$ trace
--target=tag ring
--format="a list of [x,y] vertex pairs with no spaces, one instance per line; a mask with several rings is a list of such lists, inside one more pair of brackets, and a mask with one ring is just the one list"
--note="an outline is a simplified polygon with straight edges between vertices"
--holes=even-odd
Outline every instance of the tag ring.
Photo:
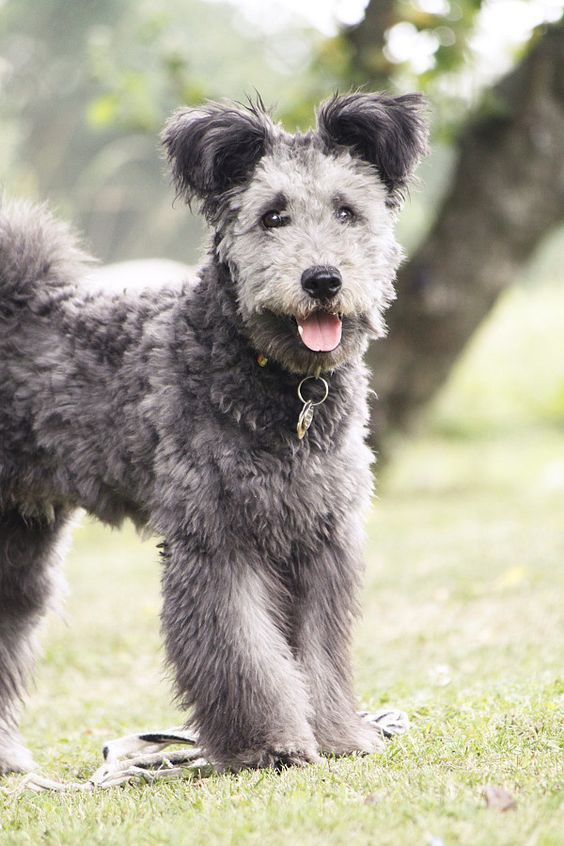
[[[323,377],[319,376],[310,375],[303,378],[298,386],[297,393],[300,400],[303,403],[309,402],[313,406],[317,406],[324,403],[328,396],[329,391],[329,387],[327,381]],[[322,382],[324,387],[324,393],[323,397],[319,400],[314,402],[313,400],[305,400],[302,395],[301,390],[302,386],[306,382],[313,379]]]

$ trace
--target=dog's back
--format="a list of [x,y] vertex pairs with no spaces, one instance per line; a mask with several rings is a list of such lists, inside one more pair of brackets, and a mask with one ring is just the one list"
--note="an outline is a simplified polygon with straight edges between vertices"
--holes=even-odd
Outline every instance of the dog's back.
[[[123,419],[127,391],[135,391],[137,401],[144,390],[142,370],[133,381],[124,377],[124,359],[141,355],[141,340],[147,321],[165,311],[176,295],[163,289],[119,293],[84,281],[90,263],[70,229],[52,216],[48,209],[23,202],[3,202],[0,208],[0,510],[15,503],[26,511],[41,509],[41,503],[68,500],[88,508],[115,525],[127,515],[143,523],[135,502],[134,479],[123,468],[129,460],[127,445],[136,439],[133,431],[128,437],[115,438],[116,427],[122,435],[128,424],[134,427],[136,421]],[[121,478],[127,478],[132,489],[129,496],[116,484],[118,472]],[[63,469],[73,467],[67,475]]]

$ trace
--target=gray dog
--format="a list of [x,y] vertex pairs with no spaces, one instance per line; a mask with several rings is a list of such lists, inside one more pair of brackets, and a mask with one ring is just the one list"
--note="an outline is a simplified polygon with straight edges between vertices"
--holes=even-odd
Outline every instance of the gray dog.
[[364,442],[367,418],[367,374],[361,360],[370,338],[384,334],[383,313],[393,297],[393,281],[401,255],[392,228],[412,172],[427,144],[420,96],[356,93],[329,99],[318,110],[316,131],[290,135],[272,121],[262,104],[214,104],[176,111],[163,132],[163,140],[179,196],[198,202],[213,231],[208,258],[197,283],[120,294],[99,292],[79,284],[86,261],[72,235],[43,208],[4,203],[0,211],[0,772],[24,770],[33,766],[16,728],[17,703],[31,666],[33,631],[50,598],[73,509],[81,507],[104,522],[117,526],[126,518],[162,537],[163,632],[181,706],[190,710],[204,754],[219,768],[281,766],[316,761],[321,753],[375,752],[382,733],[357,715],[351,685],[350,643],[361,566],[362,520],[371,496],[371,454]]

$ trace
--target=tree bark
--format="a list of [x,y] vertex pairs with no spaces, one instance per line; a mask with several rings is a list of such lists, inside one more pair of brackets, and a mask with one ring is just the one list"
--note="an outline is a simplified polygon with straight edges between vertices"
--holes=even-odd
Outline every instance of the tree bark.
[[501,293],[513,280],[550,228],[564,218],[564,26],[562,21],[544,30],[518,67],[486,94],[481,110],[463,129],[458,142],[459,156],[451,187],[428,237],[398,277],[398,297],[389,314],[389,338],[372,346],[369,359],[374,374],[373,386],[379,398],[373,405],[374,444],[379,448],[392,431],[408,429],[423,406],[436,394],[465,345]]
[[351,77],[350,82],[354,85],[362,85],[369,81],[371,86],[374,90],[387,88],[390,82],[390,78],[393,66],[386,58],[384,54],[385,38],[386,31],[398,21],[398,15],[396,7],[396,0],[371,0],[366,9],[364,17],[360,23],[347,29],[344,34],[350,53],[349,65]]

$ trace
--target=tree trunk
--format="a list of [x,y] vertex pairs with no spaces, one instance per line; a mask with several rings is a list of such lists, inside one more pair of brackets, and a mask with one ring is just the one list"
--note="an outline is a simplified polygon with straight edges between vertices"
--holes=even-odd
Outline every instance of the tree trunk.
[[393,67],[391,62],[387,60],[384,54],[385,38],[386,31],[399,21],[396,5],[396,0],[373,0],[368,4],[363,20],[358,24],[347,29],[344,34],[350,52],[349,65],[350,79],[349,84],[363,86],[369,80],[371,88],[375,90],[388,88]]
[[501,293],[512,281],[551,227],[564,218],[564,26],[561,22],[546,29],[517,68],[487,93],[481,111],[463,129],[459,139],[459,159],[450,188],[430,235],[398,277],[398,299],[389,313],[389,338],[372,346],[370,354],[374,388],[379,398],[373,406],[374,442],[380,447],[391,431],[408,428],[423,405],[438,391],[465,345]]

